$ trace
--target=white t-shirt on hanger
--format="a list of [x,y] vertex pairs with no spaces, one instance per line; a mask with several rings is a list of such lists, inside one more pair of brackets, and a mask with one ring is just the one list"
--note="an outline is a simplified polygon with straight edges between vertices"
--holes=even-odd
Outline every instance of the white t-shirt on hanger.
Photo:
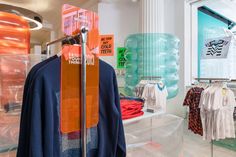
[[235,106],[236,106],[235,97],[233,91],[229,89],[222,89],[221,92],[219,92],[223,97],[221,104],[221,107],[217,110],[215,111],[214,115],[215,123],[214,128],[216,137],[215,135],[215,138],[216,140],[228,138],[235,138],[235,131],[233,115]]
[[214,108],[214,105],[219,106],[218,102],[222,101],[223,97],[221,95],[217,95],[217,91],[223,89],[217,84],[216,84],[209,87],[202,92],[200,103],[201,112],[201,116],[203,131],[203,138],[204,140],[208,140],[215,139],[214,126],[215,123],[214,112],[212,109]]
[[160,107],[165,113],[166,111],[166,105],[167,101],[168,93],[166,86],[163,84],[157,84],[156,87],[156,106]]
[[145,106],[149,105],[151,106],[155,106],[156,104],[156,96],[155,98],[156,93],[155,95],[156,91],[155,84],[149,84],[145,85],[143,92],[142,97],[145,101]]
[[200,110],[200,114],[202,123],[203,133],[203,139],[205,140],[209,139],[209,136],[211,139],[211,135],[209,131],[211,130],[211,111],[208,110],[208,108],[210,101],[209,101],[211,96],[210,93],[214,88],[215,87],[211,86],[207,88],[202,92],[199,106]]

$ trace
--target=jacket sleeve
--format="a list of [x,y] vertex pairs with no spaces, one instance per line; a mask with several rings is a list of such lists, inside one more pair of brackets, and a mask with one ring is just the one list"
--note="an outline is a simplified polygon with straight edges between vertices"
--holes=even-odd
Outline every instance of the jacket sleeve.
[[119,123],[119,128],[118,143],[116,155],[116,157],[126,157],[126,148],[125,135],[123,125],[121,113],[120,104],[120,100],[118,88],[116,76],[115,72],[113,72],[113,78],[114,88],[115,98],[115,102],[117,109],[118,110],[120,114]]
[[17,157],[22,157],[27,156],[27,148],[29,145],[29,136],[28,138],[30,123],[30,115],[31,115],[30,111],[30,107],[31,107],[27,102],[29,86],[31,82],[30,81],[30,75],[28,75],[26,80],[25,83],[23,95],[22,107],[21,112],[20,127],[18,143],[17,153]]
[[40,98],[40,94],[38,93],[33,93],[30,103],[30,104],[32,107],[31,111],[31,115],[29,118],[31,119],[30,136],[29,134],[30,141],[29,150],[28,148],[29,153],[29,157],[43,157],[43,149],[42,132],[42,118],[41,103],[42,99]]

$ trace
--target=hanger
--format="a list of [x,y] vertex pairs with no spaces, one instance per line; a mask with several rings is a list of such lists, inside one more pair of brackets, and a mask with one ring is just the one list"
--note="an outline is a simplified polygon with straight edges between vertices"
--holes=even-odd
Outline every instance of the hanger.
[[141,84],[147,84],[147,80],[142,80],[138,83]]
[[58,54],[57,52],[57,56],[60,57],[62,56],[62,50],[65,45],[69,45],[66,43],[68,42],[68,38],[67,38],[63,40],[62,43],[62,48]]
[[236,40],[236,38],[234,34],[231,30],[223,28],[224,32],[225,32],[226,36],[232,37],[234,40],[235,42]]
[[160,87],[164,87],[166,85],[160,80],[142,80],[138,83],[143,85],[148,84],[152,84],[156,85],[157,83]]
[[227,89],[228,87],[227,88],[227,83],[225,82],[223,82],[223,86],[222,87],[223,89]]
[[[63,49],[64,46],[67,45],[78,45],[77,40],[76,41],[75,37],[72,37],[70,36],[65,39],[64,40],[63,42],[62,40],[63,45],[62,45],[62,49]],[[58,55],[56,56],[60,57],[62,54],[62,50],[60,52],[56,54]],[[72,43],[72,41],[73,41],[73,42]]]
[[74,44],[72,45],[78,44],[75,38],[72,38],[74,42]]
[[57,52],[57,57],[60,57],[62,54],[62,49],[58,54]]
[[192,87],[204,88],[205,89],[209,87],[209,84],[207,82],[203,82],[195,81],[192,85],[194,86]]
[[[71,44],[70,40],[67,38],[63,41],[64,43],[62,46],[62,48],[58,54],[57,52],[57,56],[60,57],[62,56],[62,51],[64,47],[64,46],[68,46],[69,45],[70,46]],[[69,47],[68,51],[70,51],[70,49],[71,47]],[[70,44],[68,44],[68,43],[69,43]]]

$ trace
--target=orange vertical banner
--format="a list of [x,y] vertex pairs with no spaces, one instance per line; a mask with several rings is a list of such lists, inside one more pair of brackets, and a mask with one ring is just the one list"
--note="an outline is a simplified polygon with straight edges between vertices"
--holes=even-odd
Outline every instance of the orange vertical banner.
[[[74,46],[65,46],[62,51],[63,55],[61,59],[61,117],[61,131],[64,133],[68,133],[81,130],[80,120],[81,122],[81,74],[80,76],[81,70],[81,46]],[[86,74],[87,79],[86,88],[87,88],[86,95],[86,102],[87,128],[95,127],[98,123],[99,111],[99,59],[92,54],[87,55],[87,76]]]

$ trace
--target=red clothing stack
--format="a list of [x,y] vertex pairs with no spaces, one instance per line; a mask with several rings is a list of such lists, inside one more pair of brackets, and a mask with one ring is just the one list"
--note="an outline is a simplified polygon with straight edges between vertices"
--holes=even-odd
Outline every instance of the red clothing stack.
[[143,106],[143,102],[135,100],[133,100],[121,99],[120,101],[122,114],[122,118],[123,120],[128,119],[129,119],[137,117],[141,116],[145,113],[142,110]]

